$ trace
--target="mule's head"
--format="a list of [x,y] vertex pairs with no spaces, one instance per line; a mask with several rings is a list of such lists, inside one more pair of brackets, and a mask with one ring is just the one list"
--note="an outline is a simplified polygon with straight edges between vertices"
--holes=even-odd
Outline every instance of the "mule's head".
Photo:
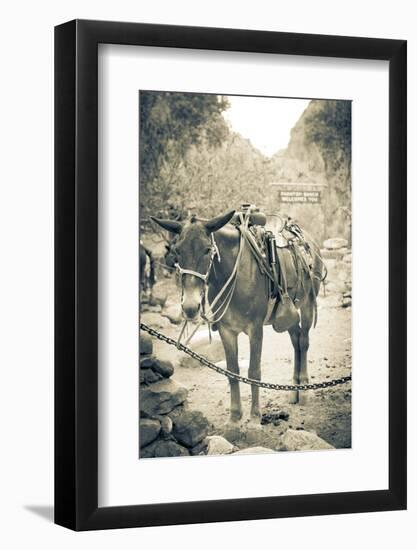
[[172,247],[171,252],[174,256],[176,265],[180,275],[182,291],[181,305],[184,318],[190,321],[195,319],[200,311],[205,292],[205,286],[214,256],[213,241],[210,235],[229,222],[234,214],[234,210],[225,214],[206,221],[200,221],[194,216],[186,223],[170,220],[164,220],[151,217],[151,219],[163,228],[177,235],[175,242]]

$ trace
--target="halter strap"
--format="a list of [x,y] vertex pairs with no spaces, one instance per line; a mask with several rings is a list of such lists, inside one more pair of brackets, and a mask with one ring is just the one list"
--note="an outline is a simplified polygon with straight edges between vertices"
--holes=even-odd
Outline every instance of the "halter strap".
[[217,255],[219,261],[221,260],[220,255],[213,233],[209,236],[211,237],[211,253],[209,265],[207,270],[205,274],[189,269],[182,268],[178,262],[174,264],[177,271],[179,275],[191,275],[196,277],[202,280],[206,285],[213,263],[214,259]]

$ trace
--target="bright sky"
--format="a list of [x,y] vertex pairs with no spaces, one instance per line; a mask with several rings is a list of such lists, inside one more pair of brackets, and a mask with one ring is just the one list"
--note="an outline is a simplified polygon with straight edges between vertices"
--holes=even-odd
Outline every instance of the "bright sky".
[[232,129],[251,141],[254,146],[267,156],[271,156],[279,150],[287,147],[291,130],[311,100],[278,98],[269,98],[234,96],[228,96],[230,107],[224,114],[225,118],[231,124]]

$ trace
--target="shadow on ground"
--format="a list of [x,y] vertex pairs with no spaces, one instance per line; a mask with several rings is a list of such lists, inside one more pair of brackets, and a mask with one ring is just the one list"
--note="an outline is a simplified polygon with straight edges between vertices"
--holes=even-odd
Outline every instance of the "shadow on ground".
[[54,507],[51,505],[25,505],[24,508],[28,511],[46,520],[47,521],[52,523],[54,520]]

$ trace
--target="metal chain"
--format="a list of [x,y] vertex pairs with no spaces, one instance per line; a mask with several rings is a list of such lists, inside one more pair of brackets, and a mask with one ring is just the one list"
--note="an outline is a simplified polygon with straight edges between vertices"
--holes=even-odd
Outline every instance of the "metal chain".
[[331,387],[349,382],[352,378],[351,375],[328,381],[310,384],[297,384],[287,385],[270,383],[245,377],[224,369],[213,363],[206,358],[195,352],[183,344],[165,335],[143,323],[140,323],[140,328],[151,335],[162,341],[174,346],[196,360],[203,365],[231,379],[262,388],[274,390],[292,391],[297,390],[301,391],[321,389]]

